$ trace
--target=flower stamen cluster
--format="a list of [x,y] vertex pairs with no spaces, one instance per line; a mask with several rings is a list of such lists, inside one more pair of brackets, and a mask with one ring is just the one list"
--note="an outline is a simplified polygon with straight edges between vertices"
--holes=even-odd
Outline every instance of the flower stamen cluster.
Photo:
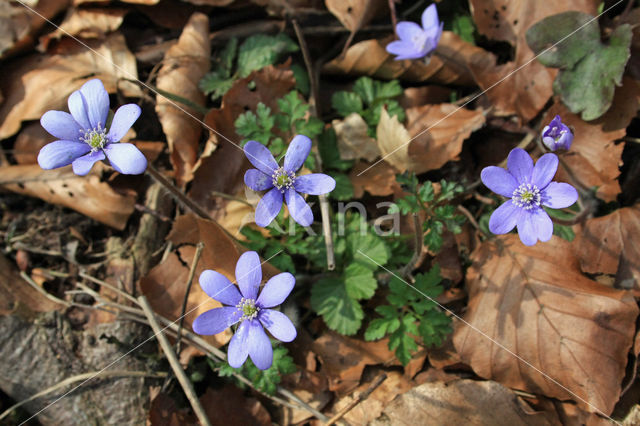
[[88,131],[81,129],[80,130],[81,135],[79,139],[83,142],[87,144],[91,147],[91,152],[95,152],[105,147],[108,142],[108,140],[106,128],[102,128],[99,122],[96,127]]
[[233,315],[242,315],[239,321],[251,320],[256,318],[260,310],[260,306],[256,306],[256,300],[242,297],[238,304],[236,304],[237,311]]
[[541,202],[541,195],[540,191],[537,186],[529,183],[521,183],[513,192],[512,198],[512,202],[518,207],[524,208],[526,210],[530,210],[534,208],[539,207]]
[[273,171],[272,178],[273,186],[279,190],[284,194],[284,192],[292,187],[295,181],[296,177],[295,173],[292,171],[286,171],[283,166]]

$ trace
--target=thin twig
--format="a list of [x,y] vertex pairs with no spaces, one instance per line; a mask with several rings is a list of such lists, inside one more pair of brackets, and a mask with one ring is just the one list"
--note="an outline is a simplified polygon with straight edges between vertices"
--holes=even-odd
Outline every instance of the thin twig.
[[[319,94],[319,81],[318,74],[315,70],[307,44],[301,29],[296,19],[292,17],[292,23],[302,51],[305,64],[310,82],[310,99],[309,97],[310,113],[314,116],[318,117],[318,109],[317,102]],[[323,233],[327,256],[327,269],[331,271],[335,269],[335,258],[334,251],[333,236],[331,231],[330,212],[328,201],[326,195],[319,195],[319,198]],[[319,155],[315,155],[319,171],[322,171],[322,161]]]
[[72,306],[70,302],[63,300],[49,293],[32,280],[27,273],[21,270],[20,276],[32,287],[37,291],[50,300],[56,303],[58,303],[64,306],[68,307]]
[[397,29],[396,31],[397,23],[397,16],[396,11],[395,4],[394,0],[388,0],[392,23],[396,36],[397,38]]
[[187,281],[185,293],[182,306],[179,324],[178,323],[177,338],[175,349],[176,353],[180,355],[181,347],[181,332],[183,327],[186,309],[189,295],[195,273],[196,268],[202,253],[204,247],[204,243],[200,242],[197,245],[195,254],[192,262]]
[[100,378],[105,379],[119,377],[142,377],[163,378],[168,374],[164,372],[151,373],[142,371],[131,371],[118,370],[114,371],[104,371],[85,373],[70,377],[63,380],[55,385],[37,393],[11,406],[0,415],[0,420],[9,415],[12,411],[29,402],[77,382],[82,382],[89,379]]
[[472,225],[472,226],[478,230],[480,230],[480,226],[479,225],[473,216],[470,211],[463,206],[458,204],[457,209],[457,210],[461,212],[469,221]]
[[402,275],[406,278],[411,278],[411,273],[421,255],[423,246],[423,233],[422,226],[418,213],[412,213],[413,224],[415,229],[414,236],[414,253],[411,259],[407,265],[403,268]]
[[79,274],[79,276],[90,281],[99,285],[107,288],[111,290],[133,303],[138,305],[137,299],[124,291],[104,281],[94,277],[81,271]]
[[342,418],[351,410],[357,405],[361,402],[367,399],[370,395],[373,392],[386,380],[387,376],[385,373],[382,373],[366,390],[354,398],[351,402],[325,423],[325,426],[329,426],[335,423]]
[[212,426],[196,394],[192,384],[186,375],[175,353],[159,325],[151,308],[145,296],[140,296],[138,299],[143,310],[155,335],[161,346],[184,392],[200,422],[204,426]]

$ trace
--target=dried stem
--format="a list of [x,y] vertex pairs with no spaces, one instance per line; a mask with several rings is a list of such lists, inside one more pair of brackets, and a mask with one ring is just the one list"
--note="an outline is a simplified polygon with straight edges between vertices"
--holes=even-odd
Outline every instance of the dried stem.
[[367,399],[370,395],[373,392],[386,380],[387,376],[384,372],[364,391],[357,396],[346,406],[342,409],[334,416],[325,423],[325,426],[329,426],[335,423],[342,418],[351,410],[357,405],[361,402]]
[[204,426],[212,426],[196,394],[191,382],[186,375],[175,353],[159,325],[151,308],[145,296],[140,296],[138,300],[148,320],[150,325],[166,356],[194,411],[200,422]]
[[183,327],[185,314],[187,306],[188,298],[193,281],[194,276],[197,265],[201,256],[204,245],[201,241],[197,245],[196,251],[192,262],[187,281],[185,293],[183,301],[179,323],[177,333],[177,339],[175,347],[176,354],[180,354],[181,348],[181,332]]
[[395,32],[397,38],[397,33],[396,29],[397,25],[397,17],[394,0],[388,0],[389,7],[394,31]]
[[419,259],[421,255],[423,246],[423,234],[422,225],[418,213],[413,213],[412,216],[414,228],[415,229],[414,236],[414,253],[410,261],[404,268],[402,272],[402,276],[409,278],[411,277],[411,273]]

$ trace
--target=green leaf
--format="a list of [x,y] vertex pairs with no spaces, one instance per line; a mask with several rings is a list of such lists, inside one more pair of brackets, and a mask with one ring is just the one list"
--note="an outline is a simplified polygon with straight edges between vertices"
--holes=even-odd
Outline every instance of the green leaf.
[[321,134],[324,127],[324,121],[312,116],[307,119],[309,120],[300,119],[295,121],[293,126],[296,134],[302,134],[307,136],[312,139],[316,137]]
[[401,320],[399,328],[389,336],[389,344],[388,346],[390,350],[395,350],[396,356],[401,363],[406,366],[411,358],[411,353],[417,350],[417,345],[414,339],[408,334],[418,335],[418,329],[415,324],[416,318],[411,314],[407,314]]
[[238,41],[237,37],[232,37],[229,41],[225,47],[221,52],[219,56],[219,62],[221,66],[226,72],[227,76],[231,76],[231,71],[233,66],[233,62],[236,56]]
[[[571,226],[562,225],[557,223],[553,223],[554,229],[553,234],[558,236],[570,242],[575,238],[575,234]],[[544,210],[548,213],[551,218],[556,218],[564,220],[569,220],[575,217],[574,215],[561,210],[546,208],[545,206]]]
[[458,15],[454,17],[452,24],[452,31],[465,41],[471,44],[475,44],[474,35],[475,28],[473,20],[470,15]]
[[[288,127],[291,127],[295,121],[304,118],[309,108],[309,107],[300,97],[298,91],[291,91],[282,98],[277,100],[278,105],[281,113],[287,115],[289,120]],[[282,130],[288,130],[287,128]]]
[[385,265],[389,258],[389,253],[384,241],[379,236],[368,233],[362,236],[359,232],[354,233],[352,232],[347,235],[347,245],[354,261],[359,263],[374,271],[381,265]]
[[211,95],[211,99],[214,100],[223,96],[233,85],[234,79],[226,77],[218,71],[208,73],[200,80],[199,87],[205,95]]
[[308,96],[310,91],[310,84],[309,77],[305,68],[300,65],[296,63],[291,66],[292,71],[296,82],[295,88],[301,93],[306,96]]
[[327,278],[319,281],[312,287],[310,300],[312,308],[322,317],[329,328],[345,335],[351,335],[356,334],[361,325],[364,313],[359,302],[348,295],[345,283],[341,278]]
[[390,80],[392,81],[385,82],[375,81],[374,85],[375,93],[375,99],[388,99],[396,97],[402,95],[403,90],[398,80]]
[[241,374],[250,380],[258,390],[262,391],[270,395],[274,395],[278,385],[281,381],[281,375],[295,372],[296,368],[292,358],[288,354],[287,348],[282,347],[276,347],[273,351],[273,364],[269,369],[265,370],[258,369],[249,358],[241,368]]
[[[382,306],[378,308],[391,308],[389,312],[382,313],[383,317],[375,319],[371,321],[366,331],[364,336],[367,341],[382,339],[387,333],[392,333],[398,329],[401,324],[399,319],[397,310],[389,306]],[[375,312],[381,313],[377,307]]]
[[275,36],[272,36],[260,34],[254,35],[246,39],[239,48],[238,59],[238,74],[242,77],[246,77],[252,72],[260,69],[268,65],[275,64],[279,57],[283,54],[297,51],[298,47],[287,35],[281,33]]
[[343,91],[339,91],[334,93],[331,99],[332,106],[341,116],[345,117],[352,113],[362,113],[363,107],[362,98],[358,95],[356,93]]
[[365,104],[370,105],[375,101],[376,97],[376,92],[374,86],[374,80],[368,77],[362,77],[355,81],[352,91],[356,94],[363,100]]
[[[600,30],[596,21],[590,15],[579,12],[567,12],[546,18],[530,28],[526,34],[527,41],[534,52],[539,53],[543,52],[538,59],[545,65],[561,68],[553,85],[555,92],[560,94],[563,101],[573,113],[581,113],[583,120],[593,120],[603,115],[611,105],[616,85],[620,85],[626,64],[630,56],[630,46],[632,35],[631,25],[626,24],[616,27],[610,35],[608,46],[600,42]],[[553,46],[559,39],[564,39],[560,44]],[[572,37],[565,37],[570,33]]]
[[353,187],[349,178],[347,175],[340,173],[332,173],[331,176],[335,179],[336,183],[335,189],[329,194],[330,198],[341,201],[349,200],[353,198],[354,194]]
[[318,139],[318,150],[325,170],[331,169],[344,171],[349,170],[352,166],[353,162],[351,161],[342,160],[337,146],[337,138],[334,129],[331,127],[321,133]]
[[420,318],[418,328],[418,332],[426,345],[433,345],[437,346],[441,345],[447,335],[452,332],[451,324],[451,320],[444,312],[437,310],[426,311],[425,315]]
[[350,298],[358,300],[371,298],[374,294],[377,287],[377,282],[374,277],[372,270],[358,263],[352,263],[346,267],[344,273],[345,281],[345,286],[347,294]]

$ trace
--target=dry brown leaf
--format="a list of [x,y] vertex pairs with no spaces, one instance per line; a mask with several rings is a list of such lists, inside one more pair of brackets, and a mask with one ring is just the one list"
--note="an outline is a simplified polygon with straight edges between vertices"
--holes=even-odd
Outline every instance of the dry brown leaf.
[[[469,303],[464,319],[471,325],[519,356],[535,367],[528,366],[475,330],[459,322],[454,333],[454,344],[459,355],[481,377],[498,381],[507,386],[564,400],[573,399],[583,408],[592,412],[600,410],[606,414],[611,413],[619,396],[627,362],[627,353],[633,343],[638,308],[630,292],[611,289],[588,279],[581,274],[578,260],[572,253],[570,242],[554,236],[549,242],[531,247],[522,245],[517,235],[510,234],[483,243],[471,256],[473,264],[467,272]],[[537,371],[543,371],[571,392],[560,387]]]
[[15,54],[25,50],[33,44],[36,36],[47,22],[43,17],[47,19],[52,19],[60,12],[66,9],[70,5],[70,0],[39,0],[34,2],[24,2],[37,13],[35,13],[17,2],[4,1],[0,2],[0,58],[4,59]]
[[[374,379],[382,373],[386,374],[386,378],[365,400],[360,402],[343,417],[350,425],[368,425],[372,421],[380,416],[387,405],[398,396],[408,391],[412,388],[411,382],[401,373],[397,371],[392,371],[384,372],[378,369],[374,369],[367,374]],[[341,399],[335,403],[333,410],[334,413],[338,412],[343,408],[350,404],[358,394],[364,392],[372,385],[372,381],[368,381],[361,384],[352,394]]]
[[488,90],[486,94],[497,109],[498,114],[517,114],[526,122],[538,114],[552,95],[552,84],[557,71],[544,66],[534,59],[535,55],[526,42],[525,36],[526,30],[539,21],[549,16],[571,10],[585,12],[594,15],[600,2],[596,0],[584,0],[545,2],[534,0],[524,0],[516,2],[508,0],[470,0],[473,17],[479,32],[490,39],[508,42],[515,46],[515,59],[500,66],[496,60],[479,62],[473,61],[471,66],[477,82],[483,90]]
[[608,215],[587,220],[584,226],[577,236],[574,246],[576,254],[580,261],[582,271],[593,274],[600,273],[618,275],[618,284],[623,288],[639,288],[640,278],[640,247],[638,243],[640,239],[640,203],[632,207],[628,207],[617,210]]
[[[159,89],[181,96],[196,104],[204,106],[206,98],[198,86],[199,82],[208,71],[210,66],[209,20],[206,15],[196,12],[191,16],[178,41],[166,53],[157,78],[157,85]],[[156,111],[166,137],[171,155],[171,162],[176,173],[176,179],[179,185],[184,185],[193,179],[193,169],[198,158],[198,145],[202,130],[200,122],[202,115],[188,106],[179,104],[188,114],[174,106],[176,102],[158,94],[157,98]]]
[[236,0],[184,0],[187,2],[195,5],[202,6],[209,6],[220,7],[229,5],[235,1]]
[[400,365],[393,353],[388,348],[388,338],[372,342],[368,342],[343,336],[333,332],[327,332],[314,341],[310,349],[317,354],[322,365],[321,372],[327,376],[330,390],[335,392],[340,396],[346,395],[358,386],[364,369],[367,365],[389,364]]
[[470,86],[476,84],[472,64],[478,66],[491,61],[492,55],[480,48],[467,43],[451,32],[444,31],[435,53],[431,58],[428,65],[419,60],[407,60],[395,61],[395,56],[388,53],[384,47],[393,40],[389,38],[381,40],[368,40],[357,43],[350,47],[344,56],[336,58],[324,66],[323,71],[332,74],[366,75],[380,79],[399,79],[412,82],[423,82],[428,81],[434,83]]
[[[141,279],[140,286],[142,293],[146,295],[154,311],[173,321],[181,316],[188,275],[196,250],[195,245],[200,242],[204,242],[204,248],[196,269],[195,277],[189,294],[185,319],[185,327],[190,327],[196,317],[206,311],[222,305],[205,294],[198,282],[198,277],[206,269],[214,270],[224,275],[235,283],[235,267],[241,252],[233,241],[220,226],[213,222],[190,215],[183,215],[176,220],[167,239],[179,248],[170,254],[165,261],[153,268],[148,275]],[[228,342],[231,336],[230,329],[222,333],[203,337],[215,346],[220,346]],[[276,274],[278,270],[265,263],[262,267],[263,273],[263,281]]]
[[61,41],[57,47],[57,53],[52,55],[31,55],[3,66],[3,77],[0,81],[0,89],[5,96],[5,103],[0,106],[0,140],[10,137],[20,129],[21,121],[39,119],[48,110],[67,110],[67,98],[73,91],[77,90],[89,79],[98,78],[102,80],[107,91],[113,93],[117,87],[125,92],[126,96],[135,96],[140,93],[136,85],[125,82],[118,82],[119,78],[138,79],[135,58],[127,48],[124,37],[120,34],[111,34],[104,40],[86,42],[97,54],[73,40],[67,39]]
[[344,27],[348,29],[352,32],[356,32],[364,26],[368,24],[373,17],[379,12],[384,9],[387,4],[386,0],[325,0],[325,4],[328,10],[342,23]]
[[0,168],[0,187],[18,193],[39,198],[49,203],[61,205],[77,211],[102,223],[120,230],[124,229],[130,214],[134,211],[135,198],[133,194],[123,195],[115,192],[106,182],[102,182],[100,178],[101,171],[107,167],[98,163],[88,176],[78,176],[73,173],[70,166],[53,170],[43,170],[37,165],[19,165]]
[[39,122],[33,122],[33,123],[26,125],[18,135],[14,147],[14,158],[18,164],[35,164],[37,161],[37,156],[41,148],[48,143],[53,141],[53,137],[41,126]]
[[220,388],[216,389],[208,388],[204,394],[200,397],[200,401],[208,417],[212,422],[212,424],[269,426],[273,424],[270,415],[260,401],[252,397],[245,396],[243,391],[232,385],[228,384]]
[[382,416],[369,424],[377,426],[404,424],[408,425],[425,424],[436,424],[446,426],[469,425],[513,426],[550,425],[543,413],[530,414],[531,409],[511,391],[498,383],[490,381],[458,380],[447,384],[440,382],[422,384],[397,398],[385,408]]
[[358,113],[353,113],[341,120],[333,120],[332,125],[335,131],[341,158],[345,160],[362,159],[371,162],[381,155],[375,140],[368,135],[368,125]]
[[420,173],[439,168],[449,161],[456,160],[461,150],[464,140],[474,131],[481,127],[485,121],[484,114],[479,110],[473,111],[457,107],[451,104],[437,104],[407,109],[407,128],[397,121],[397,117],[389,118],[388,114],[383,109],[377,131],[377,137],[378,145],[385,161],[389,163],[402,172],[409,170]]
[[[585,186],[589,187],[598,186],[596,196],[608,202],[616,200],[617,195],[621,192],[620,185],[617,179],[620,173],[619,168],[622,164],[622,154],[625,144],[616,144],[615,141],[624,137],[626,133],[626,129],[638,110],[638,95],[640,95],[640,85],[630,78],[624,78],[622,87],[616,88],[612,105],[605,115],[594,121],[585,122],[577,115],[570,113],[566,107],[558,101],[548,110],[542,122],[548,123],[557,113],[562,117],[562,121],[572,127],[575,135],[570,151],[562,155],[563,160],[567,163],[578,180]],[[558,171],[559,179],[571,182],[561,166]]]
[[[365,191],[375,196],[387,196],[396,193],[401,194],[402,190],[396,179],[396,172],[394,168],[387,163],[383,162],[377,164],[369,170],[367,170],[371,165],[367,163],[359,162],[354,165],[349,175],[350,180],[354,188],[354,197],[357,199],[362,197]],[[367,173],[359,174],[366,170]]]
[[41,50],[46,50],[51,40],[58,39],[68,35],[77,36],[83,38],[104,38],[105,35],[118,29],[122,23],[125,16],[128,10],[120,8],[105,8],[75,9],[69,9],[65,18],[58,28],[53,32],[40,37],[40,46]]

